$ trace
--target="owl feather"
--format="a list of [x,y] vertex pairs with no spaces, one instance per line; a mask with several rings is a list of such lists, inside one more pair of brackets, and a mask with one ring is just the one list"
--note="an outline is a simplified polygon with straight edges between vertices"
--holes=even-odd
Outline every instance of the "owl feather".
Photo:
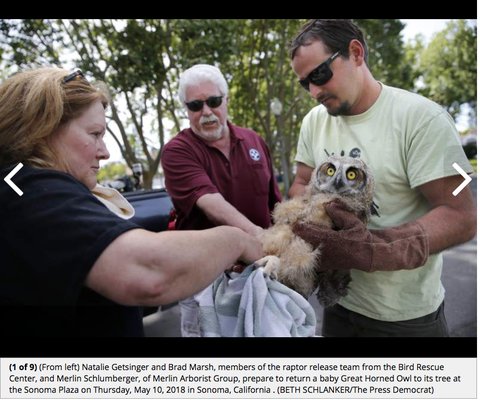
[[[263,232],[261,239],[263,250],[268,255],[255,263],[264,267],[264,272],[307,298],[318,288],[317,297],[320,303],[325,306],[333,305],[343,296],[347,294],[348,285],[351,280],[350,271],[329,270],[327,265],[322,265],[323,271],[318,271],[318,265],[321,259],[321,246],[315,248],[292,232],[292,225],[298,222],[333,228],[332,222],[325,211],[324,204],[339,198],[350,210],[367,224],[373,210],[373,198],[374,184],[373,177],[365,163],[358,158],[331,156],[314,170],[304,195],[277,204],[273,212],[273,226]],[[322,261],[328,263],[328,259]]]

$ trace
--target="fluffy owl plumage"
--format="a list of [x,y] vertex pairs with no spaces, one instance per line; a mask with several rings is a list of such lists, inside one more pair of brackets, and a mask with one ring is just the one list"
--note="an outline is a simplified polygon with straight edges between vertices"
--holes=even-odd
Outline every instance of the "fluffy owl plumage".
[[318,264],[321,248],[313,249],[311,245],[292,232],[292,225],[297,222],[309,223],[332,228],[332,222],[326,213],[323,204],[339,198],[353,212],[366,223],[370,219],[373,202],[374,182],[373,177],[366,164],[358,158],[331,156],[313,171],[311,179],[304,195],[277,204],[273,212],[274,225],[265,231],[261,237],[264,253],[268,255],[256,263],[265,267],[265,273],[274,277],[287,286],[297,291],[308,298],[318,286],[317,297],[322,305],[327,306],[334,304],[343,296],[347,294],[347,287],[351,279],[349,271],[327,270],[320,272],[314,267]]

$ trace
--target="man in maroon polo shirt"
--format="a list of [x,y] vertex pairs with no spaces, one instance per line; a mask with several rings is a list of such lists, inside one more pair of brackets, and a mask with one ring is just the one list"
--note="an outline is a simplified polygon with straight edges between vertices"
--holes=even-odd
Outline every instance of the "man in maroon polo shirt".
[[[181,130],[164,148],[161,159],[165,177],[166,188],[171,196],[177,213],[176,229],[187,230],[204,229],[219,225],[228,225],[237,227],[255,236],[271,224],[271,212],[277,202],[281,201],[281,197],[274,174],[269,150],[263,139],[254,131],[233,125],[228,119],[228,85],[223,75],[217,67],[204,64],[198,64],[185,71],[180,77],[179,90],[179,99],[186,107],[191,128]],[[192,297],[181,302],[183,336],[198,336],[195,303]]]

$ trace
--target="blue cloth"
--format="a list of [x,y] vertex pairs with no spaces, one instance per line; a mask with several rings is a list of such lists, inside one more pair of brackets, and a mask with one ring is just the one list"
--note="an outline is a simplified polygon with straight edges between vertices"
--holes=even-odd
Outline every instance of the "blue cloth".
[[264,275],[263,268],[256,268],[253,263],[241,273],[224,273],[211,285],[195,296],[199,304],[201,334],[205,337],[301,337],[314,336],[316,327],[316,316],[312,307],[303,296],[268,276]]

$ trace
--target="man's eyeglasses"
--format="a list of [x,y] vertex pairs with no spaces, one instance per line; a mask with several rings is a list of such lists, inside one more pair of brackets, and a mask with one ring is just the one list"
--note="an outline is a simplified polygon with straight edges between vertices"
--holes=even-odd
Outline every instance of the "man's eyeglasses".
[[222,103],[223,96],[210,96],[212,97],[209,97],[205,100],[195,100],[188,102],[185,103],[189,110],[193,112],[197,112],[203,109],[203,108],[205,102],[209,108],[215,108],[219,107]]
[[64,84],[69,82],[73,80],[77,77],[85,78],[83,72],[79,69],[71,73],[63,78],[63,82]]
[[340,55],[340,51],[337,51],[325,61],[319,65],[313,70],[309,74],[306,78],[299,80],[299,82],[305,90],[309,91],[309,84],[311,83],[318,86],[324,85],[326,83],[332,78],[333,74],[330,68],[330,65],[337,56]]

